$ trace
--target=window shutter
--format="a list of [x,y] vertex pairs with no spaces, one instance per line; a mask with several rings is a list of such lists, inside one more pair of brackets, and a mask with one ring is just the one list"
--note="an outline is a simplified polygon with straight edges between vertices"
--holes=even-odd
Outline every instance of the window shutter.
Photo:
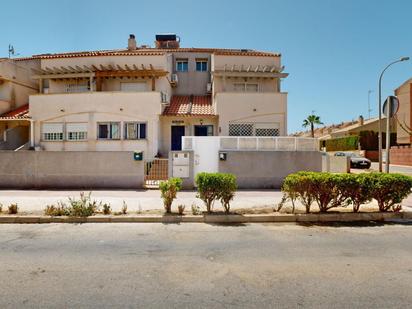
[[88,127],[87,123],[67,123],[66,126],[66,131],[69,132],[86,132],[88,131]]
[[63,123],[44,123],[42,126],[42,133],[63,133]]

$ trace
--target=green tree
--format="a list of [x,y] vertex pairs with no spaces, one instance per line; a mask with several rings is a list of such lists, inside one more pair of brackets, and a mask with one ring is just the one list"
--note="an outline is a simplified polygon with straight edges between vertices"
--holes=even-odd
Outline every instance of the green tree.
[[324,124],[320,121],[320,117],[313,114],[312,114],[307,117],[307,118],[303,120],[303,124],[302,126],[306,128],[306,127],[310,126],[311,132],[311,136],[314,137],[314,126],[316,125],[320,125]]

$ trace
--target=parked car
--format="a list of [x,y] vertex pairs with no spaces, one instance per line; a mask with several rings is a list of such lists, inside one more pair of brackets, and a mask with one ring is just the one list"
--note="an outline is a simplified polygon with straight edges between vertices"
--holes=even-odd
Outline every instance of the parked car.
[[371,165],[371,161],[368,159],[356,153],[350,152],[339,152],[335,153],[335,156],[345,156],[350,158],[350,164],[351,168],[362,168],[369,169]]

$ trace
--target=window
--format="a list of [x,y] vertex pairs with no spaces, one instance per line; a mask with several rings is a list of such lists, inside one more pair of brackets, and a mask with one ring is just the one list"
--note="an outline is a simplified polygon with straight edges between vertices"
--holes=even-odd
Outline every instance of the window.
[[79,82],[66,84],[65,91],[65,92],[69,93],[73,93],[84,92],[90,91],[90,82],[88,81],[83,81]]
[[179,59],[181,60],[176,60],[176,71],[179,72],[187,72],[188,70],[188,60],[186,59]]
[[99,123],[98,126],[98,139],[120,139],[120,123],[116,122],[111,122],[109,123]]
[[258,84],[246,84],[246,92],[258,92]]
[[256,128],[256,136],[279,136],[279,129],[277,128]]
[[239,92],[257,92],[259,91],[259,87],[257,83],[234,83],[234,91]]
[[229,136],[252,136],[253,134],[253,124],[229,124]]
[[121,91],[126,92],[142,92],[147,91],[147,86],[146,82],[122,82],[120,85]]
[[202,72],[206,72],[208,69],[208,60],[206,59],[198,59],[200,60],[196,60],[196,71]]
[[87,140],[88,123],[66,123],[66,139],[70,141],[78,141]]
[[130,123],[126,123],[125,126],[125,139],[132,140],[142,139],[146,139],[146,123],[140,123],[132,122]]
[[43,124],[42,125],[42,137],[44,141],[62,141],[63,139],[63,123],[45,123]]

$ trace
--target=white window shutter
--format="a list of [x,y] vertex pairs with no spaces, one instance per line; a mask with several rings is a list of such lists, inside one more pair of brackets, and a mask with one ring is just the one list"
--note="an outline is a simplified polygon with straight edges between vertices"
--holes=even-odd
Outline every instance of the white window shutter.
[[63,123],[43,123],[42,128],[42,132],[45,133],[63,133]]
[[88,130],[88,124],[86,123],[66,123],[66,131],[69,132],[87,132]]

